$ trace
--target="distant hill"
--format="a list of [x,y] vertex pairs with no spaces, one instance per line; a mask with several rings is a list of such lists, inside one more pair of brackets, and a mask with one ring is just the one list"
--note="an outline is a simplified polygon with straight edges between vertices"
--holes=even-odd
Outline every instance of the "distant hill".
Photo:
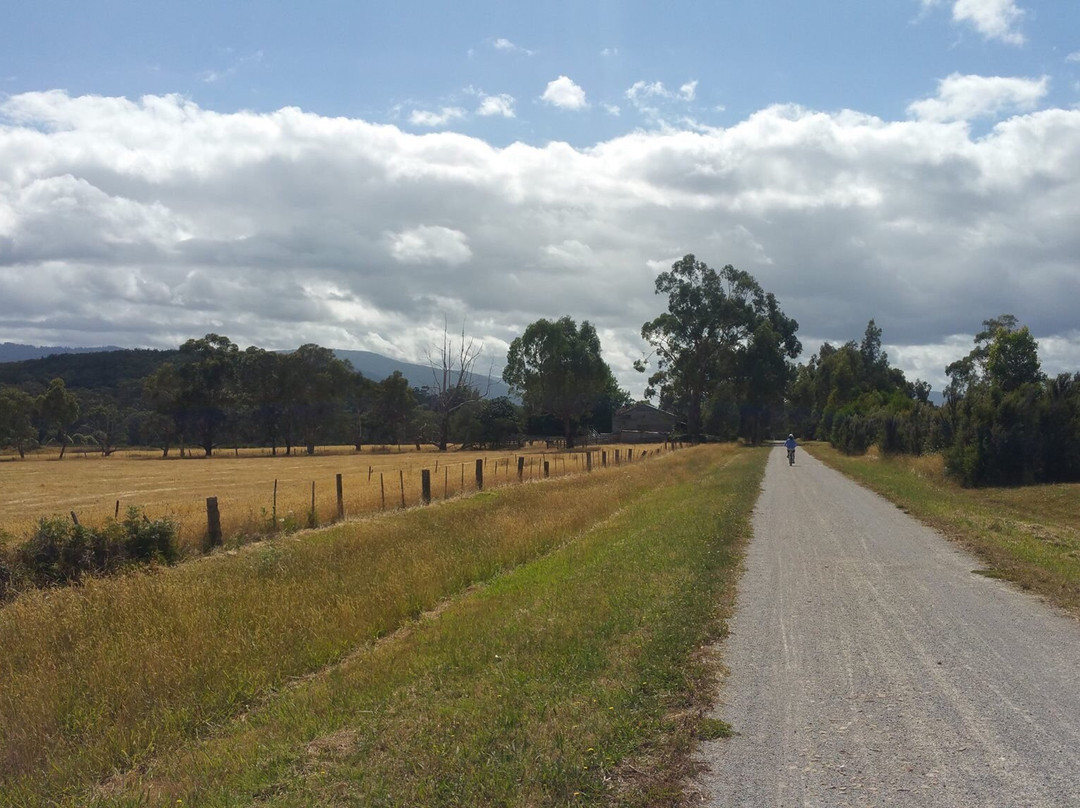
[[[413,387],[430,387],[434,380],[432,368],[428,365],[416,364],[395,360],[373,352],[333,349],[338,358],[349,361],[355,370],[359,371],[365,378],[381,381],[398,369]],[[491,398],[510,395],[509,388],[502,380],[500,371],[493,370],[489,383],[485,367],[482,372],[469,373],[468,382]]]
[[[0,384],[19,384],[34,383],[44,388],[52,378],[63,378],[68,387],[74,389],[97,389],[130,386],[151,373],[162,363],[176,358],[179,350],[123,349],[110,346],[92,348],[43,347],[5,342],[0,344]],[[430,366],[405,362],[367,351],[333,350],[337,357],[347,361],[366,378],[379,382],[399,370],[413,387],[431,386],[434,378]],[[496,372],[488,383],[486,374],[473,373],[469,378],[472,385],[492,398],[509,394],[509,389]]]
[[43,347],[7,342],[2,342],[0,346],[0,363],[13,362],[43,358],[55,354],[82,354],[122,350],[116,346],[96,347]]

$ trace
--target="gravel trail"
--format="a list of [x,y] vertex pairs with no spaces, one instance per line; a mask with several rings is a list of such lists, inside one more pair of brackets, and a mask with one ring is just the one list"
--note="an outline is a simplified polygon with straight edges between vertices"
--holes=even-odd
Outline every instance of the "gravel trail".
[[722,649],[727,674],[714,715],[730,723],[737,736],[703,744],[702,759],[709,769],[697,781],[705,805],[730,806],[1080,806],[1080,623],[1009,585],[974,573],[980,562],[888,503],[799,451],[795,467],[789,467],[782,446],[769,459],[730,634]]

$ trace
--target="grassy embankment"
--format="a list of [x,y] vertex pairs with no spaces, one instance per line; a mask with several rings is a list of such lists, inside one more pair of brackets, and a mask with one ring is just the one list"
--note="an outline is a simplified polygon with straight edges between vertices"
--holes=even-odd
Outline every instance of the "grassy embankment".
[[509,488],[432,507],[295,535],[170,569],[93,582],[81,588],[28,595],[0,610],[0,768],[0,796],[12,805],[152,804],[409,805],[663,804],[673,798],[707,699],[712,679],[696,652],[721,631],[718,606],[729,596],[766,454],[711,445],[580,477]]
[[1046,597],[1050,601],[1080,617],[1080,485],[1072,484],[1003,488],[965,489],[946,477],[941,456],[883,458],[875,451],[861,457],[848,457],[824,444],[811,447],[812,455],[886,497],[917,518],[963,544],[983,559],[987,567],[982,574],[1007,579]]
[[[337,518],[336,475],[342,474],[344,511],[347,517],[401,507],[403,497],[407,506],[415,506],[420,499],[421,469],[432,471],[432,498],[441,499],[475,491],[475,460],[483,459],[486,489],[517,481],[517,457],[525,458],[523,478],[530,481],[543,477],[543,462],[548,460],[551,477],[582,472],[586,463],[583,452],[553,452],[531,447],[520,451],[438,453],[367,448],[358,454],[349,447],[320,447],[316,455],[269,456],[268,450],[221,451],[213,457],[161,458],[159,452],[123,451],[106,458],[99,455],[75,455],[57,463],[55,452],[33,454],[21,461],[10,457],[0,463],[0,542],[16,542],[30,534],[40,517],[76,513],[82,524],[96,526],[135,505],[153,519],[166,517],[177,523],[181,551],[197,554],[207,532],[206,497],[218,497],[225,543],[239,543],[275,529],[286,532],[310,525],[312,482],[315,486],[314,522],[324,526]],[[634,446],[605,446],[609,463],[614,461],[614,452],[655,455],[663,446],[653,444]]]

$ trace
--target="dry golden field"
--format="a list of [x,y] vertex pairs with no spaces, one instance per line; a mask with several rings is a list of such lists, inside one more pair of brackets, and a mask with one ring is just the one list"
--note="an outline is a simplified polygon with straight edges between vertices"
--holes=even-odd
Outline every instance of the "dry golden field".
[[[314,483],[315,521],[321,525],[337,519],[336,475],[341,474],[345,517],[417,505],[421,497],[421,470],[430,470],[433,501],[476,490],[476,460],[483,460],[485,488],[518,481],[517,457],[524,457],[523,480],[542,478],[546,461],[552,477],[585,471],[585,450],[555,451],[536,444],[517,451],[475,452],[367,448],[358,454],[349,447],[322,447],[313,455],[271,456],[268,450],[221,451],[213,457],[162,458],[157,451],[118,452],[107,458],[97,454],[71,455],[58,462],[55,452],[29,455],[23,460],[0,456],[0,535],[8,542],[26,537],[41,517],[75,513],[82,524],[97,525],[132,506],[141,507],[149,518],[169,517],[179,525],[180,545],[186,550],[198,547],[206,535],[206,498],[217,497],[226,544],[269,532],[274,527],[285,531],[309,526]],[[662,445],[589,447],[598,466],[605,452],[608,464],[614,463],[616,450],[622,463],[631,451],[635,461],[645,453],[655,455]]]

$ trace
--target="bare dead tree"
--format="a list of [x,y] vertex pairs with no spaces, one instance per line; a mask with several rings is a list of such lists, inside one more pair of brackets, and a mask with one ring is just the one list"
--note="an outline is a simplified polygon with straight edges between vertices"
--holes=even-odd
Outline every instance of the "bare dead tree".
[[474,382],[473,368],[482,353],[482,344],[465,335],[465,322],[457,341],[450,337],[445,320],[441,347],[428,353],[428,361],[433,377],[433,383],[430,389],[430,405],[436,417],[436,434],[434,442],[440,451],[447,451],[452,415],[470,402],[486,397],[490,391],[491,378],[489,370],[484,390],[480,390]]

